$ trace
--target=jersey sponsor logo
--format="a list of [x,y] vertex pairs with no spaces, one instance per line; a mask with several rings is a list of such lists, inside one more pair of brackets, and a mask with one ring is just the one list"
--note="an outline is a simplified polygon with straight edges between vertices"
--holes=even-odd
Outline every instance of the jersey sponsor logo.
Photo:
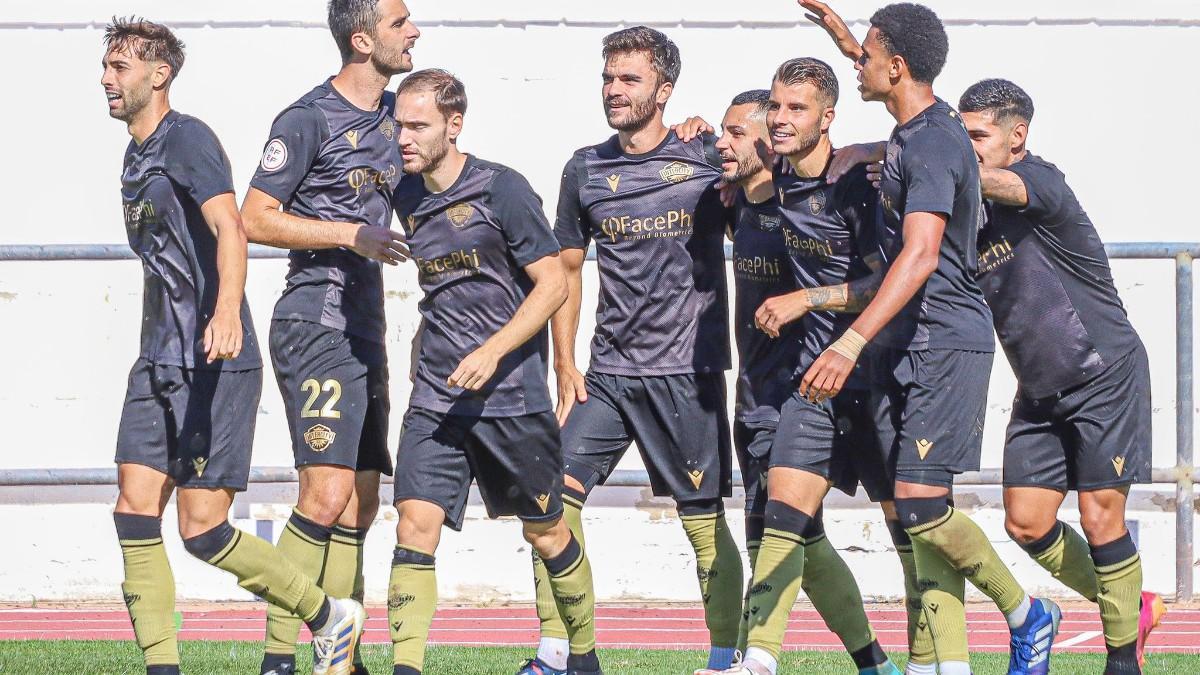
[[413,259],[422,275],[430,277],[452,272],[465,271],[473,272],[481,268],[481,260],[476,247],[469,251],[462,249],[443,255],[431,258],[425,258],[414,256]]
[[915,443],[919,458],[923,461],[931,451],[934,443],[926,439],[917,439]]
[[156,217],[156,213],[152,201],[148,200],[142,200],[135,202],[128,202],[123,204],[124,217],[126,228],[131,231],[138,230],[143,224],[154,222]]
[[704,471],[697,470],[688,471],[688,476],[695,489],[699,490],[704,476]]
[[395,124],[391,117],[385,117],[381,123],[379,129],[381,134],[389,141],[393,141],[395,133]]
[[202,477],[204,471],[209,460],[209,457],[196,457],[192,459],[192,465],[197,477]]
[[555,599],[562,605],[568,607],[574,607],[580,605],[584,600],[587,594],[559,595],[555,593]]
[[304,442],[315,452],[324,452],[335,440],[336,434],[333,430],[322,424],[316,424],[308,429],[303,435]]
[[826,197],[824,191],[817,191],[810,196],[808,202],[809,210],[812,215],[817,215],[824,209],[826,202]]
[[458,228],[462,228],[472,216],[474,212],[474,208],[466,203],[460,202],[449,206],[446,210],[447,216],[453,225]]
[[272,172],[281,168],[286,164],[288,157],[288,149],[281,139],[277,138],[271,140],[264,150],[260,163],[261,168],[265,171]]
[[537,503],[543,514],[547,513],[549,502],[549,494],[540,494],[535,497]]
[[1015,258],[1015,252],[1013,246],[1004,237],[999,240],[991,243],[984,243],[978,254],[978,270],[985,273],[990,272]]
[[823,241],[813,238],[803,238],[789,229],[784,229],[783,233],[785,245],[790,255],[802,257],[816,257],[826,259],[831,258],[834,254],[832,241],[827,240]]
[[657,216],[636,217],[628,216],[612,216],[602,219],[598,228],[614,243],[618,241],[680,236],[690,234],[692,230],[692,216],[684,209],[676,209]]
[[613,193],[617,192],[620,179],[620,175],[615,173],[605,178],[610,189]]
[[667,165],[658,172],[663,181],[671,183],[679,183],[684,181],[693,176],[695,168],[678,160]]
[[1122,456],[1113,457],[1111,461],[1115,472],[1118,477],[1122,476],[1125,465],[1125,458]]
[[779,258],[764,256],[754,256],[748,257],[734,255],[735,276],[739,279],[754,281],[779,282],[782,266]]
[[765,231],[772,232],[778,230],[781,224],[781,218],[779,215],[767,214],[759,214],[759,228]]
[[394,183],[397,176],[397,168],[390,163],[386,169],[380,170],[365,166],[353,168],[347,172],[347,181],[351,188],[355,190],[356,196],[361,194],[363,187],[372,186],[379,190],[389,192],[395,187]]
[[357,149],[358,145],[359,132],[356,130],[350,130],[345,132],[344,136],[351,145],[353,149]]

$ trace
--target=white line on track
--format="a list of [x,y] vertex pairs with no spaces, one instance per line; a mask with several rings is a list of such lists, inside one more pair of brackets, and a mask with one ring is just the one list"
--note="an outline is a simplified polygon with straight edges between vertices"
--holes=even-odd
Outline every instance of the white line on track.
[[1103,634],[1102,631],[1085,631],[1065,640],[1055,641],[1053,647],[1056,648],[1067,648],[1090,640]]

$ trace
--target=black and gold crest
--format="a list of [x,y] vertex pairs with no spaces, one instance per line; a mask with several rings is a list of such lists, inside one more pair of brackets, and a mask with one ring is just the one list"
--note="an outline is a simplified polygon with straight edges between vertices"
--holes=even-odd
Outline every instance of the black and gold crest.
[[468,204],[460,202],[451,206],[446,209],[447,216],[451,222],[456,227],[463,227],[474,213],[474,208]]
[[826,204],[826,197],[824,191],[818,190],[809,197],[808,204],[811,215],[818,215],[824,208]]

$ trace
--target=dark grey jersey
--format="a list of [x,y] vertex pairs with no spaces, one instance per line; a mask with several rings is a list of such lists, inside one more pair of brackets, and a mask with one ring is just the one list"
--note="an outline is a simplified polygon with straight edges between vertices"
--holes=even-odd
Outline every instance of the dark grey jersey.
[[[797,286],[807,288],[841,285],[871,275],[865,260],[878,256],[877,231],[880,221],[878,193],[867,178],[865,166],[855,167],[830,186],[823,175],[810,178],[797,176],[784,160],[776,165],[773,178],[784,221],[783,235],[788,261]],[[814,310],[803,317],[802,349],[797,361],[796,376],[801,378],[818,356],[850,327],[858,315]],[[847,383],[846,388],[866,388],[866,379],[860,375],[864,363],[860,359]]]
[[1129,321],[1114,284],[1103,242],[1057,166],[1029,153],[1022,160],[1008,167],[1025,185],[1029,203],[1023,208],[988,203],[988,221],[978,238],[979,283],[992,310],[997,334],[1015,373],[1021,393],[1033,398],[1044,398],[1089,381],[1142,344]]
[[890,347],[909,350],[950,349],[994,352],[991,314],[975,279],[977,268],[977,234],[982,221],[982,198],[977,160],[968,135],[957,112],[940,99],[905,124],[894,129],[887,145],[881,188],[884,221],[880,238],[885,261],[890,264],[903,248],[903,217],[914,212],[940,213],[947,216],[937,268],[907,306],[885,328],[875,340]]
[[140,146],[131,140],[125,154],[121,179],[124,219],[130,246],[142,261],[144,276],[143,313],[140,356],[158,365],[235,370],[261,368],[261,359],[247,303],[243,297],[240,312],[243,331],[243,348],[238,358],[206,364],[202,335],[213,315],[218,291],[217,240],[201,213],[201,205],[215,196],[233,192],[230,163],[215,134],[201,120],[171,110]]
[[728,315],[723,243],[730,214],[721,204],[714,184],[720,173],[715,167],[710,137],[699,137],[685,144],[670,131],[659,146],[645,154],[624,154],[615,135],[604,143],[578,150],[564,168],[554,231],[563,248],[585,248],[595,240],[600,285],[596,330],[591,347],[591,368],[602,373],[633,376],[718,372],[729,368]]
[[410,406],[453,414],[492,417],[518,416],[548,411],[552,408],[547,385],[547,332],[544,328],[518,349],[505,356],[490,381],[478,393],[447,386],[446,381],[463,359],[509,322],[534,285],[522,268],[560,249],[542,210],[542,202],[522,175],[508,167],[470,157],[455,183],[441,193],[430,194],[420,176],[406,176],[395,194],[395,208],[405,230],[424,295],[419,307],[424,322]]
[[733,263],[735,292],[734,315],[734,333],[739,357],[735,407],[735,419],[748,424],[778,421],[780,408],[793,392],[793,374],[800,351],[802,322],[786,325],[778,338],[772,338],[755,326],[755,312],[766,299],[796,290],[795,280],[787,260],[782,221],[777,198],[756,204],[748,202],[743,191],[738,190],[733,227]]
[[[284,110],[273,123],[269,139],[251,185],[280,201],[287,213],[319,221],[352,223],[389,228],[392,219],[391,196],[399,181],[401,161],[396,136],[393,94],[385,92],[378,110],[359,110],[343,97],[327,80]],[[291,251],[286,287],[275,308],[274,319],[299,319],[318,323],[382,344],[386,328],[380,263],[343,248]]]

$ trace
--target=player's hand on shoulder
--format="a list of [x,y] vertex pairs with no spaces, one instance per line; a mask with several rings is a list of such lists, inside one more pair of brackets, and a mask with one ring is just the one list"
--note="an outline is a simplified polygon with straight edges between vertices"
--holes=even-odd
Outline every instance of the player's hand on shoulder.
[[867,177],[876,190],[880,189],[882,179],[883,167],[883,162],[873,162],[868,164],[866,169],[867,173]]
[[411,256],[404,234],[400,232],[386,228],[363,225],[359,225],[355,233],[353,243],[350,248],[363,257],[394,265],[407,261]]
[[242,348],[243,335],[239,312],[234,312],[217,310],[204,331],[203,346],[209,365],[217,360],[223,360],[234,359],[239,355]]
[[560,429],[564,424],[576,403],[584,403],[587,399],[584,376],[573,364],[557,365],[555,369],[558,391],[558,396],[555,412]]
[[865,144],[852,144],[834,150],[832,159],[826,173],[826,179],[829,184],[835,183],[843,176],[861,164],[868,164],[882,160],[877,151],[877,144],[863,143]]
[[715,128],[700,117],[698,116],[693,116],[686,119],[684,122],[671,126],[671,129],[681,141],[686,143],[703,134],[715,134]]
[[495,373],[501,356],[485,343],[462,359],[455,370],[447,380],[447,385],[451,387],[459,387],[472,391],[478,391],[488,382]]

